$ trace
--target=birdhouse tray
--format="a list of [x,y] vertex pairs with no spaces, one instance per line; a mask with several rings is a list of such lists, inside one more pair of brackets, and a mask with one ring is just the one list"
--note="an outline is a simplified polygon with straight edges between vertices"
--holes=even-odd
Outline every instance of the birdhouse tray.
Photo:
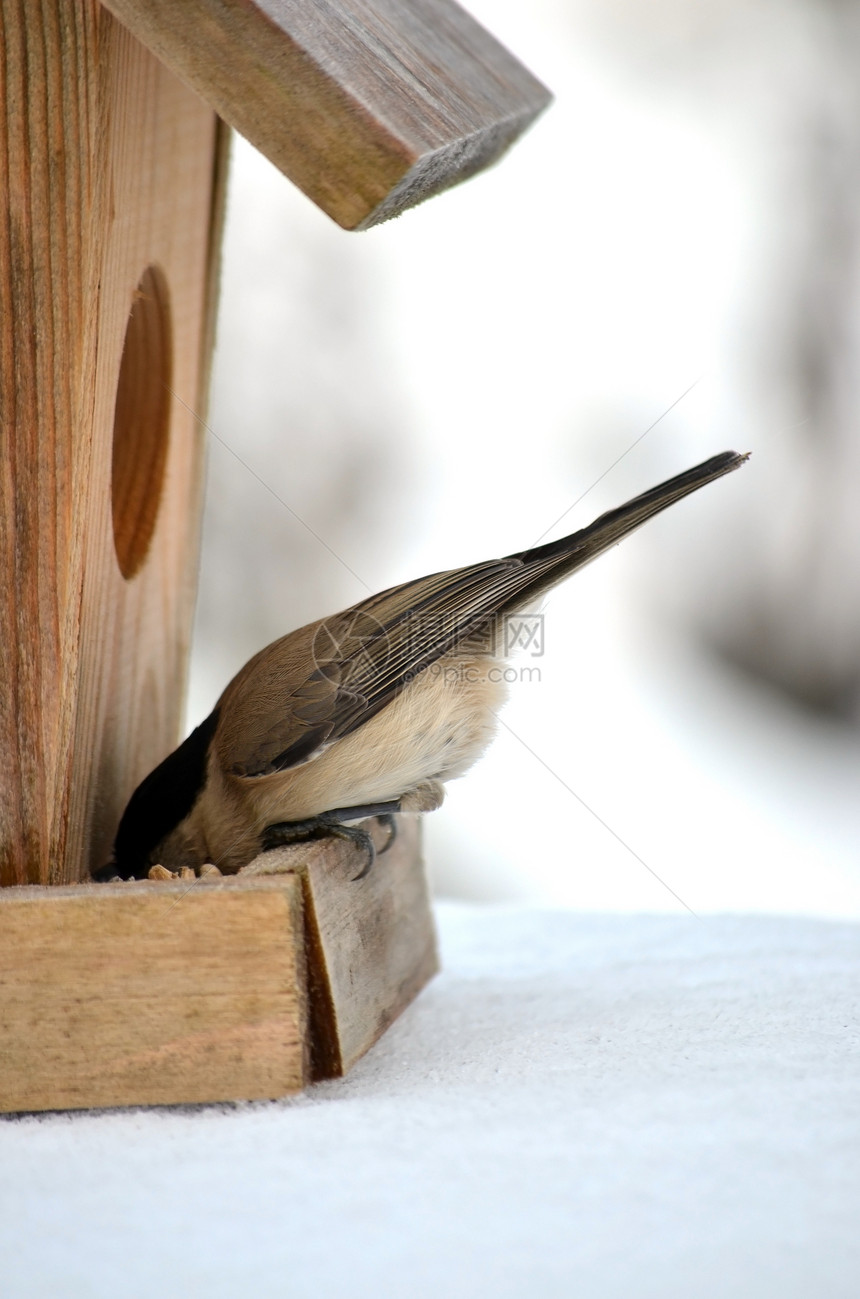
[[245,874],[232,877],[6,889],[0,892],[0,1111],[9,1112],[276,1098],[296,1092],[312,1082],[344,1074],[412,1000],[437,970],[435,939],[415,818],[401,817],[397,838],[364,878],[355,880],[364,858],[351,844],[335,838],[269,852]]

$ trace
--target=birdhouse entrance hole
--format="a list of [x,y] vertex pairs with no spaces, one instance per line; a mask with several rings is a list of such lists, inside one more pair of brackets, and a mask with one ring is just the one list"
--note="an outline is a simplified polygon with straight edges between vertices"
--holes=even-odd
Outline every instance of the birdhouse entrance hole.
[[134,578],[146,559],[156,524],[162,492],[168,448],[172,369],[172,342],[168,287],[163,270],[151,264],[144,272],[135,291],[122,354],[115,406],[112,457],[112,513],[115,550],[120,569],[125,579]]

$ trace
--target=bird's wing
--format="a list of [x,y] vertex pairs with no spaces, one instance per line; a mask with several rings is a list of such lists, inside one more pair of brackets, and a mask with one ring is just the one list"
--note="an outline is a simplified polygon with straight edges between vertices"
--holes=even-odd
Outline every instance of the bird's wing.
[[[241,776],[261,776],[301,764],[378,713],[414,676],[485,621],[498,604],[497,585],[506,586],[509,573],[523,565],[512,558],[440,573],[387,590],[349,609],[273,643],[249,662],[225,691],[218,705],[221,723],[218,741],[219,758],[227,770]],[[302,683],[285,695],[284,680]]]

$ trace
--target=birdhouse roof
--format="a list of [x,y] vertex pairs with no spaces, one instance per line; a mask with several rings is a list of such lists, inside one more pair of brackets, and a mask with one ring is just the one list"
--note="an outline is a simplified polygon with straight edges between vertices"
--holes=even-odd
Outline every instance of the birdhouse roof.
[[106,7],[156,55],[345,229],[363,229],[378,223],[493,163],[551,100],[548,90],[503,46],[452,0],[227,0],[106,0]]

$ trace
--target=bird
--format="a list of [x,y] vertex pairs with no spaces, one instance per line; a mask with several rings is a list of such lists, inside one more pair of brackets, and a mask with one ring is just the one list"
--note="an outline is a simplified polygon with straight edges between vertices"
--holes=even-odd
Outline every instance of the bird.
[[376,848],[365,823],[375,816],[388,828],[387,850],[396,832],[396,814],[429,812],[442,805],[446,782],[464,774],[489,745],[508,688],[499,669],[505,618],[534,609],[551,589],[667,507],[743,464],[749,456],[727,450],[606,512],[574,534],[500,558],[433,574],[386,589],[338,613],[294,630],[257,652],[227,685],[209,716],[136,787],[120,820],[109,864],[92,872],[96,880],[143,878],[157,865],[172,873],[214,864],[223,874],[234,874],[274,847],[326,836],[349,839],[365,856],[361,879],[373,864]]

